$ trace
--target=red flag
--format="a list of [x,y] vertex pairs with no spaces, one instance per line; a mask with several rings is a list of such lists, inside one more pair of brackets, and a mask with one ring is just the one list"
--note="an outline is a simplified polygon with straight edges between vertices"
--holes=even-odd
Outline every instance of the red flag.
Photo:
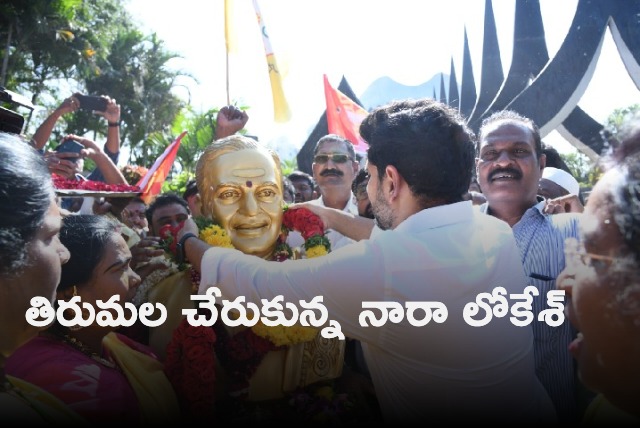
[[156,160],[153,165],[141,180],[137,184],[143,193],[139,196],[148,204],[161,192],[162,185],[172,167],[181,143],[181,139],[186,135],[187,131],[183,131],[165,150]]
[[351,141],[354,146],[356,152],[362,153],[366,153],[368,146],[359,133],[359,126],[363,119],[368,115],[367,111],[341,92],[331,86],[326,75],[323,74],[326,103],[326,110],[329,133],[339,135]]

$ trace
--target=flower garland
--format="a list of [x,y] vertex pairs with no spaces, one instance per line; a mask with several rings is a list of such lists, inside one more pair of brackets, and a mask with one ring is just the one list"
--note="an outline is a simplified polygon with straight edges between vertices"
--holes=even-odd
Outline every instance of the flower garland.
[[[304,244],[307,258],[319,257],[327,254],[330,250],[330,242],[324,233],[324,227],[319,217],[306,208],[290,209],[286,205],[283,210],[283,217],[281,230],[272,259],[280,262],[293,258],[293,252],[291,248],[286,242],[288,235],[292,230],[299,231],[305,241]],[[230,238],[222,227],[212,222],[212,220],[202,217],[198,217],[193,219],[195,220],[200,231],[199,238],[212,246],[230,248],[234,248]],[[175,253],[175,245],[171,250]],[[167,239],[171,239],[167,233]]]
[[[247,396],[251,379],[266,354],[271,351],[295,344],[312,340],[318,335],[318,329],[312,327],[300,326],[285,327],[281,326],[269,327],[260,322],[251,328],[239,332],[231,336],[219,318],[212,328],[215,333],[215,352],[231,382],[230,389],[233,396],[243,398]],[[276,261],[283,261],[293,257],[293,251],[285,241],[290,230],[299,230],[304,239],[307,257],[318,257],[330,252],[330,242],[324,235],[324,228],[320,219],[310,211],[304,208],[291,210],[285,205],[281,230],[272,259]],[[199,373],[195,365],[182,364],[181,356],[188,352],[190,345],[184,343],[184,331],[189,330],[184,319],[179,327],[175,332],[169,346],[172,353],[166,364],[173,380],[181,387],[190,392],[191,396],[198,397],[203,388],[184,386],[186,377],[198,377],[193,373]],[[230,238],[224,229],[209,219],[199,217],[194,219],[199,229],[199,238],[213,246],[233,248]],[[163,240],[163,245],[168,254],[176,255],[177,234],[183,225],[172,226],[166,225],[161,228],[159,233]],[[195,290],[199,287],[200,275],[194,269],[190,268],[192,282]],[[214,361],[202,361],[203,356],[197,367],[214,367]],[[200,339],[206,347],[208,343],[205,336],[201,334]],[[212,330],[205,327],[191,327],[191,329]],[[183,270],[189,266],[184,264],[178,267]],[[211,359],[215,353],[210,352]],[[192,404],[195,399],[189,399]],[[197,398],[195,402],[203,401]]]
[[215,404],[215,370],[214,345],[216,341],[216,334],[212,328],[190,326],[186,317],[174,331],[172,338],[166,349],[165,372],[176,392],[182,412],[197,421],[210,422],[214,416]]
[[286,207],[284,208],[282,228],[284,233],[283,241],[285,241],[288,234],[292,229],[300,232],[305,241],[304,245],[307,258],[312,258],[326,255],[330,250],[330,242],[324,232],[324,226],[320,218],[308,209],[304,208],[291,210]]
[[135,185],[136,183],[140,182],[148,172],[148,168],[141,166],[128,164],[120,168],[120,169],[124,176],[126,181],[131,185]]
[[[306,208],[292,209],[285,206],[283,210],[283,219],[280,233],[272,259],[281,262],[294,257],[291,247],[285,242],[290,231],[295,230],[300,232],[305,241],[304,245],[307,258],[320,257],[330,252],[330,242],[324,233],[324,227],[319,217]],[[258,336],[269,339],[276,346],[286,346],[309,341],[314,339],[318,331],[316,328],[303,326],[293,326],[289,327],[279,326],[270,327],[259,322],[250,329]],[[234,248],[230,238],[222,227],[205,218],[197,218],[196,222],[199,228],[199,238],[212,246],[230,248]],[[199,285],[199,276],[192,273],[193,286]]]
[[[142,282],[136,289],[133,297],[132,298],[132,303],[138,307],[142,304],[148,301],[148,297],[150,290],[163,280],[172,275],[181,271],[180,267],[171,260],[163,256],[156,256],[147,263],[155,263],[164,265],[164,267],[153,270]],[[140,262],[136,267],[137,268],[144,265]]]

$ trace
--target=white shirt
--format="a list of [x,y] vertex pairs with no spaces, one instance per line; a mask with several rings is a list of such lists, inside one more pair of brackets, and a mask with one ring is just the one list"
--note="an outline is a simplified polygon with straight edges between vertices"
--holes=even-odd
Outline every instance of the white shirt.
[[[386,423],[472,421],[544,423],[554,422],[552,406],[534,371],[532,326],[516,327],[509,320],[509,316],[495,318],[484,327],[472,327],[463,320],[462,310],[466,303],[474,302],[479,292],[492,292],[497,285],[504,287],[508,294],[522,293],[527,284],[512,231],[506,223],[474,210],[470,201],[423,210],[409,217],[395,229],[378,233],[370,239],[359,241],[317,258],[273,263],[229,249],[211,248],[203,255],[200,294],[215,283],[221,290],[223,298],[232,300],[241,295],[260,305],[261,297],[270,300],[281,294],[287,302],[309,301],[320,295],[331,319],[338,322],[344,335],[361,341],[383,415]],[[444,303],[448,310],[448,319],[439,325],[433,321],[422,327],[414,327],[405,320],[397,324],[389,321],[382,327],[362,327],[358,323],[363,301],[393,301],[397,302],[436,301]]]

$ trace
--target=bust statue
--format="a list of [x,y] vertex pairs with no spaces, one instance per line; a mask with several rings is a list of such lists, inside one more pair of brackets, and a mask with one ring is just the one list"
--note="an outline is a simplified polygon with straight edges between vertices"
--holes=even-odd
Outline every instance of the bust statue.
[[197,163],[196,173],[201,205],[201,213],[210,217],[226,230],[235,248],[247,254],[255,255],[266,259],[270,257],[274,251],[281,228],[283,211],[282,180],[280,160],[277,154],[262,146],[253,139],[236,134],[229,137],[216,141],[207,147]]
[[[199,159],[196,168],[196,176],[201,214],[213,220],[226,231],[234,247],[244,253],[271,260],[281,231],[283,212],[282,174],[279,156],[253,139],[237,134],[211,142]],[[341,374],[344,354],[344,341],[324,339],[318,334],[314,340],[289,346],[285,349],[269,351],[265,354],[249,382],[247,400],[257,401],[281,398],[286,392],[321,380],[335,378]],[[167,308],[169,315],[164,325],[150,330],[150,343],[161,356],[174,328],[182,321],[181,309],[193,304],[189,299],[192,288],[187,282],[188,275],[183,274],[178,282],[166,278],[149,293],[149,301],[163,303]],[[219,364],[216,369],[217,397],[228,395],[230,381]],[[228,327],[223,327],[231,338],[244,331],[247,327]]]

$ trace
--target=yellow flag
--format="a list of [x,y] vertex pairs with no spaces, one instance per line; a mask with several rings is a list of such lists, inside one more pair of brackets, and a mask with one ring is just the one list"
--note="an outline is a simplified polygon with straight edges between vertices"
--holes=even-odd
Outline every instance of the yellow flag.
[[[253,0],[253,3],[263,40],[264,47],[267,59],[269,75],[271,85],[274,111],[274,118],[276,122],[287,122],[291,116],[291,112],[284,94],[282,82],[282,77],[275,58],[261,13],[258,4],[257,0]],[[231,2],[231,0],[225,0],[225,2]]]
[[233,0],[224,0],[224,14],[225,36],[225,44],[227,53],[236,53],[238,48],[237,36],[233,25],[235,13]]

